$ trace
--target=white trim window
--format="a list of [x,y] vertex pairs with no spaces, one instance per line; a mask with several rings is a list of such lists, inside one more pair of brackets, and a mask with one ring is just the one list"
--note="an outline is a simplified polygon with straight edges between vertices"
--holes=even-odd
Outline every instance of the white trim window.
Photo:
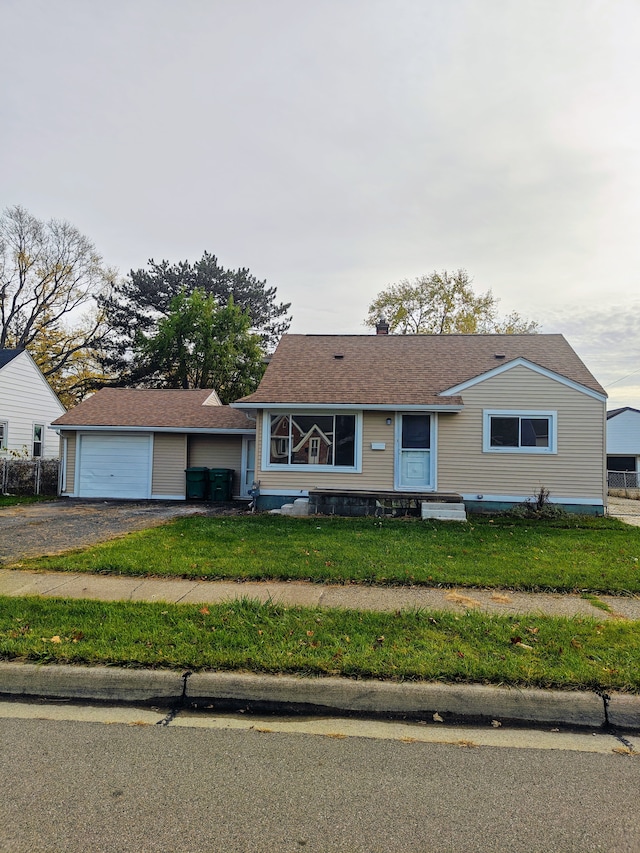
[[0,452],[7,450],[8,434],[8,421],[4,420],[0,420]]
[[33,431],[32,454],[33,458],[42,457],[43,453],[44,439],[44,424],[33,424]]
[[263,422],[263,467],[269,469],[300,469],[321,471],[336,470],[356,472],[360,470],[360,453],[362,426],[361,413],[289,411],[265,412]]
[[557,411],[525,410],[483,410],[483,452],[496,453],[553,454],[557,453]]

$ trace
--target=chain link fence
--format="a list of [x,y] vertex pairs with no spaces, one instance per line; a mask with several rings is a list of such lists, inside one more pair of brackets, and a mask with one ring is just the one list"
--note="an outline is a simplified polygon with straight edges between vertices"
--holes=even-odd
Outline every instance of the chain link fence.
[[607,474],[608,485],[609,489],[636,489],[640,488],[640,475],[638,472],[626,471],[608,471]]
[[26,496],[39,495],[54,496],[58,494],[60,463],[59,459],[47,459],[39,458],[30,460],[24,459],[5,459],[0,459],[0,490],[2,494],[6,494]]

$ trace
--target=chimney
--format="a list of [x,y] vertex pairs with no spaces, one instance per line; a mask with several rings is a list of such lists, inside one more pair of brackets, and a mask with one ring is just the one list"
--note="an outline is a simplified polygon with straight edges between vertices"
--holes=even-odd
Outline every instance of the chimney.
[[376,335],[389,335],[389,325],[386,321],[384,317],[380,317],[376,325]]

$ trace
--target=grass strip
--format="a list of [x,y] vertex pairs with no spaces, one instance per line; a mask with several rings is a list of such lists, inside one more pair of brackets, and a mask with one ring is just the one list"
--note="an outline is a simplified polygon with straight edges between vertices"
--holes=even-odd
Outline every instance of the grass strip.
[[31,496],[0,495],[0,508],[24,504],[29,504],[56,500],[58,496],[43,496],[45,495]]
[[394,614],[279,606],[249,600],[214,606],[149,603],[108,603],[86,600],[60,600],[0,597],[0,658],[32,661],[209,670],[233,670],[405,680],[433,680],[563,688],[640,690],[640,625],[622,620],[601,622],[591,618],[493,617],[470,611],[464,615],[433,611],[399,611]]
[[231,517],[189,517],[78,552],[24,561],[16,565],[33,568],[119,574],[221,579],[304,579],[319,582],[462,586],[623,594],[640,593],[640,530],[613,519],[570,516],[560,521],[531,521],[477,518],[466,525],[406,519],[291,518],[265,515]]

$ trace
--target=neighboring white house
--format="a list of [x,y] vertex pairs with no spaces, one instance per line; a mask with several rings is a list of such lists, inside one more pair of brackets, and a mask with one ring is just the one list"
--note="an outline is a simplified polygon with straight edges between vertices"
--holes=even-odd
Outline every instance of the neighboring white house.
[[608,479],[610,488],[637,488],[640,477],[640,410],[630,407],[624,407],[607,412],[607,435],[606,444]]
[[26,350],[0,349],[0,458],[15,455],[31,457],[59,457],[60,440],[56,432],[48,428],[52,421],[64,414],[65,409]]

